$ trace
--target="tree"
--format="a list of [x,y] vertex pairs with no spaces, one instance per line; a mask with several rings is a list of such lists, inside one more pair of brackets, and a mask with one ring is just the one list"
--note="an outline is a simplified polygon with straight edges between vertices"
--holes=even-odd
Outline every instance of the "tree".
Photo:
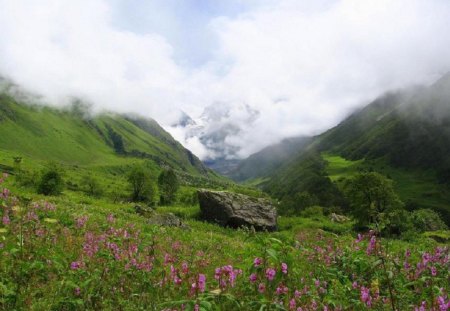
[[39,194],[50,195],[60,195],[64,187],[64,183],[62,175],[62,171],[54,165],[53,165],[48,168],[42,172],[38,186],[37,190]]
[[144,201],[153,201],[154,193],[155,195],[156,190],[147,171],[143,166],[139,165],[135,165],[131,170],[128,175],[128,182],[130,183],[132,195],[131,196],[132,201],[137,201],[135,202]]
[[160,194],[160,203],[163,205],[167,205],[173,203],[175,200],[176,194],[178,190],[179,186],[178,178],[175,173],[172,169],[166,169],[161,172],[158,178],[158,183]]
[[346,182],[344,186],[344,192],[350,204],[351,210],[360,227],[365,227],[370,224],[385,225],[389,223],[389,221],[397,212],[403,208],[403,204],[393,189],[393,182],[377,172],[366,172],[360,173]]
[[98,179],[91,174],[90,174],[83,176],[82,182],[85,188],[85,190],[88,195],[98,197],[102,195],[103,191],[102,187]]

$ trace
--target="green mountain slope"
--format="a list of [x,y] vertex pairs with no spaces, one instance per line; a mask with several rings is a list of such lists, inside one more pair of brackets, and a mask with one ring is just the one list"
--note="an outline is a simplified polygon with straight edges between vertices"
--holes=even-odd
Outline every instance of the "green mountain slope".
[[220,179],[215,173],[205,167],[197,157],[175,140],[161,127],[153,120],[130,115],[123,115],[108,113],[92,116],[88,116],[83,105],[77,104],[65,109],[61,109],[21,103],[4,91],[0,96],[0,163],[4,166],[12,166],[12,157],[23,157],[25,165],[34,166],[50,161],[58,162],[66,166],[75,166],[83,168],[93,167],[100,168],[114,167],[118,169],[137,161],[146,162],[156,172],[163,167],[170,167],[181,173],[194,177]]
[[280,142],[280,143],[269,146],[241,161],[235,169],[227,175],[233,179],[240,182],[252,179],[257,179],[264,180],[265,177],[272,174],[284,163],[294,156],[310,143],[311,139],[308,137],[295,137],[291,138],[287,138]]
[[356,170],[373,170],[378,171],[393,179],[397,190],[403,200],[409,208],[429,207],[439,211],[448,224],[450,221],[450,75],[447,75],[431,86],[390,93],[379,98],[363,109],[353,114],[334,128],[316,137],[306,150],[282,165],[278,171],[273,174],[264,186],[266,191],[281,199],[293,201],[300,193],[309,192],[321,205],[328,206],[345,205],[342,201],[342,196],[335,190],[339,188],[339,181],[351,176]]

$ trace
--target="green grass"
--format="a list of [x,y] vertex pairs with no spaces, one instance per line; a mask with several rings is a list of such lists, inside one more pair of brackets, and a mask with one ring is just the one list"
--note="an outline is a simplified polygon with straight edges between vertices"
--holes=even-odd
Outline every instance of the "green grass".
[[356,174],[360,169],[372,169],[390,178],[394,181],[394,188],[404,203],[413,203],[415,208],[431,208],[438,211],[447,221],[450,214],[450,190],[444,186],[437,183],[434,172],[430,170],[417,170],[394,168],[380,160],[376,161],[367,161],[361,160],[353,161],[347,160],[337,155],[333,155],[326,153],[322,153],[322,158],[328,162],[326,170],[332,180],[340,184],[346,178],[350,178]]
[[322,158],[328,162],[327,171],[329,176],[332,181],[336,181],[343,178],[350,178],[355,175],[363,162],[363,160],[351,161],[345,159],[339,156],[326,153],[322,153]]

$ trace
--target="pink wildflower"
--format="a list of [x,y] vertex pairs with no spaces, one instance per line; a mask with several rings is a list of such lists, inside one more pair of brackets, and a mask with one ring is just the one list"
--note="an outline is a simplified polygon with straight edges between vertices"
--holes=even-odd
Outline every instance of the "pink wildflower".
[[258,287],[258,291],[261,293],[264,293],[266,288],[265,284],[264,283],[260,283]]
[[269,281],[272,281],[274,278],[276,274],[276,273],[275,269],[271,268],[267,268],[266,271],[266,276]]
[[282,263],[281,265],[281,269],[283,274],[287,274],[288,272],[288,265],[286,263]]
[[262,263],[262,259],[258,257],[257,256],[254,260],[254,265],[255,267],[259,267]]

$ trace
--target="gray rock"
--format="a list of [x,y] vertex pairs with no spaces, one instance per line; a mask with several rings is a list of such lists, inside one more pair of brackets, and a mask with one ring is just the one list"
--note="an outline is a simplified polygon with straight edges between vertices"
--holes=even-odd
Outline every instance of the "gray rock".
[[214,191],[199,189],[198,194],[202,218],[208,221],[214,222],[221,225],[236,228],[244,226],[247,227],[253,227],[257,230],[264,230],[273,231],[277,229],[277,214],[276,209],[269,200],[261,198],[255,198],[244,195],[222,191]]
[[149,218],[153,216],[155,212],[153,208],[148,206],[144,206],[136,205],[134,208],[136,213],[144,217]]
[[189,227],[181,221],[181,219],[176,216],[172,213],[166,213],[162,214],[155,214],[148,220],[148,224],[155,225],[173,227],[179,227],[184,229],[188,229]]
[[349,221],[350,219],[347,217],[343,215],[335,214],[337,213],[332,213],[330,216],[330,220],[333,222],[340,223],[344,223]]

